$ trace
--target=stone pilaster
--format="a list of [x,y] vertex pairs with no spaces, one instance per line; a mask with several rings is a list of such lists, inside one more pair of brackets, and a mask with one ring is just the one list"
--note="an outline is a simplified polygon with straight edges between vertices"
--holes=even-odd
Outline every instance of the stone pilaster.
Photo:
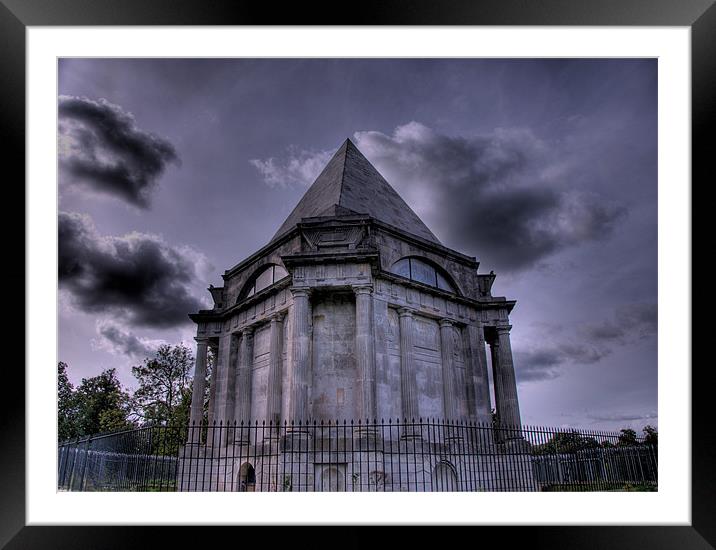
[[418,406],[417,385],[415,375],[414,354],[413,343],[414,339],[413,316],[413,311],[406,308],[399,309],[400,329],[401,374],[401,411],[404,418],[409,422],[418,419]]
[[283,353],[282,339],[283,333],[283,320],[284,314],[281,312],[271,316],[270,321],[270,357],[267,387],[266,416],[266,421],[276,426],[280,424],[281,408],[281,388]]
[[253,346],[253,340],[254,328],[251,326],[246,328],[242,331],[239,345],[237,370],[235,384],[235,416],[238,426],[235,436],[236,442],[241,444],[248,443],[249,437],[249,425],[251,420],[252,388]]
[[203,411],[205,384],[208,346],[208,339],[196,339],[197,343],[197,349],[192,392],[192,400],[190,410],[190,424],[193,426],[190,428],[189,439],[191,444],[198,445],[200,441],[201,426],[203,417]]
[[442,319],[439,324],[440,328],[440,335],[443,390],[443,411],[445,420],[457,420],[457,401],[455,374],[453,333],[454,329],[453,322],[447,319]]
[[207,418],[208,424],[206,442],[208,446],[214,446],[214,439],[218,440],[223,437],[221,431],[217,426],[222,422],[223,406],[225,396],[226,372],[227,363],[226,358],[228,354],[228,340],[227,335],[219,338],[218,344],[210,343],[210,351],[213,355],[214,360],[212,371],[210,378],[210,394]]
[[[519,429],[521,423],[514,367],[509,332],[512,326],[508,325],[496,326],[497,338],[497,347],[498,369],[500,372],[500,378],[501,388],[500,397],[501,403],[499,413],[501,426],[506,428]],[[520,432],[516,432],[512,435],[518,436]]]
[[311,310],[309,290],[299,288],[292,288],[293,300],[292,309],[293,313],[292,330],[291,385],[289,399],[289,420],[294,422],[294,429],[298,429],[299,421],[304,427],[310,416],[308,397],[309,392],[311,322]]
[[368,285],[354,286],[356,302],[356,358],[361,388],[361,405],[360,416],[362,420],[368,419],[372,423],[376,417],[375,355],[374,346],[373,315],[373,304],[372,287]]

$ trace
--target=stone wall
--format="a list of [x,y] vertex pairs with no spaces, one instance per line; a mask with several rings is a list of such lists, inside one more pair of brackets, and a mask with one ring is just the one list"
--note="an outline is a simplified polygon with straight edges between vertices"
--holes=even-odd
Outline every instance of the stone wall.
[[355,301],[351,293],[326,293],[315,298],[313,306],[312,361],[310,392],[310,407],[313,418],[339,420],[359,418],[359,396],[360,388],[356,363],[355,344]]

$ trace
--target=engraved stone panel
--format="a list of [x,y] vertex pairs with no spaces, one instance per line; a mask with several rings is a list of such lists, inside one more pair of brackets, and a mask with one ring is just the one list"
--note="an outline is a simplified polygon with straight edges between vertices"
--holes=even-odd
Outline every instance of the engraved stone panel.
[[251,420],[261,420],[265,418],[267,393],[268,370],[270,355],[270,333],[269,324],[264,324],[254,333],[254,356],[252,370],[252,393]]
[[319,419],[349,419],[358,417],[358,402],[360,389],[355,356],[355,303],[352,294],[332,294],[319,297],[313,307],[313,348],[311,406],[313,417]]
[[418,409],[420,417],[443,417],[442,372],[442,365],[439,332],[439,326],[437,321],[423,317],[416,316],[413,323],[414,331],[414,343],[415,373],[417,385],[418,403]]

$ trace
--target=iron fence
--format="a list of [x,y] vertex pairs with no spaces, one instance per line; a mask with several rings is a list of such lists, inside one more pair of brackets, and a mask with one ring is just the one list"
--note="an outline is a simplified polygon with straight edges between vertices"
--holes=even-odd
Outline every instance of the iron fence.
[[657,448],[640,438],[630,440],[617,433],[522,426],[511,428],[475,423],[420,419],[416,421],[396,420],[366,422],[342,421],[273,424],[262,422],[173,427],[153,426],[94,436],[61,443],[58,450],[58,489],[73,491],[505,491],[652,490],[657,488]]

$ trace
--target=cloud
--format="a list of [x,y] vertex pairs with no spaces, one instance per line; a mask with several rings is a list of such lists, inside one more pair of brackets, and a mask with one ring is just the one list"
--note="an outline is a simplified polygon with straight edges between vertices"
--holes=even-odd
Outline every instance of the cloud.
[[608,320],[598,324],[587,325],[583,330],[584,334],[594,341],[606,343],[616,342],[625,343],[637,341],[655,335],[658,327],[658,309],[656,303],[634,303],[621,306],[617,309],[613,320]]
[[171,143],[137,127],[134,117],[119,106],[102,99],[96,101],[83,97],[60,95],[59,100],[59,150],[61,183],[85,188],[95,192],[111,195],[140,208],[149,208],[151,194],[169,162],[179,163],[177,152]]
[[101,337],[97,340],[92,340],[92,346],[96,349],[101,349],[116,355],[138,358],[152,357],[159,346],[166,343],[164,340],[152,340],[136,336],[116,323],[110,320],[101,320],[96,323],[97,334]]
[[335,151],[325,151],[317,152],[298,149],[294,147],[288,147],[287,158],[281,162],[272,157],[263,160],[259,159],[250,159],[250,164],[256,168],[262,176],[265,183],[271,187],[287,188],[293,186],[306,186],[312,184],[333,155]]
[[579,364],[583,365],[594,364],[609,354],[610,350],[593,346],[589,344],[559,343],[551,345],[547,345],[526,350],[514,351],[515,357],[516,376],[519,382],[541,381],[554,379],[562,375],[564,366]]
[[[497,128],[486,134],[467,136],[447,136],[415,121],[394,128],[392,136],[376,131],[355,132],[354,138],[358,147],[438,236],[451,247],[474,254],[485,264],[503,271],[518,271],[531,267],[550,255],[569,247],[608,236],[616,224],[626,214],[626,209],[593,192],[581,189],[574,182],[587,179],[590,166],[559,144],[545,142],[527,128]],[[332,155],[333,151],[317,152],[290,148],[285,160],[255,159],[249,161],[261,174],[265,183],[273,187],[305,186],[313,182]]]
[[625,413],[603,414],[587,414],[586,417],[592,420],[601,421],[625,421],[648,420],[657,419],[659,415],[655,412],[644,413],[646,414]]
[[559,377],[563,372],[563,368],[573,365],[587,365],[596,363],[612,353],[616,346],[624,346],[655,335],[657,331],[657,304],[633,303],[617,307],[613,320],[607,320],[597,324],[589,324],[577,328],[572,336],[565,336],[564,341],[553,342],[522,350],[516,349],[514,353],[517,379],[521,382],[548,380]]
[[187,314],[202,307],[201,301],[196,298],[196,284],[204,279],[210,267],[204,256],[187,247],[173,247],[154,235],[134,232],[120,237],[99,235],[88,216],[75,213],[59,212],[58,243],[59,287],[71,294],[73,305],[84,312],[111,314],[126,322],[145,327],[169,328],[189,322]]
[[607,236],[625,211],[624,207],[613,204],[595,193],[582,190],[569,183],[572,177],[584,178],[575,172],[588,170],[564,153],[557,144],[545,142],[527,128],[498,128],[489,133],[466,137],[441,134],[415,121],[395,128],[391,136],[376,131],[356,132],[357,145],[441,239],[450,246],[473,253],[483,262],[505,271],[529,268],[544,258],[565,248]]

